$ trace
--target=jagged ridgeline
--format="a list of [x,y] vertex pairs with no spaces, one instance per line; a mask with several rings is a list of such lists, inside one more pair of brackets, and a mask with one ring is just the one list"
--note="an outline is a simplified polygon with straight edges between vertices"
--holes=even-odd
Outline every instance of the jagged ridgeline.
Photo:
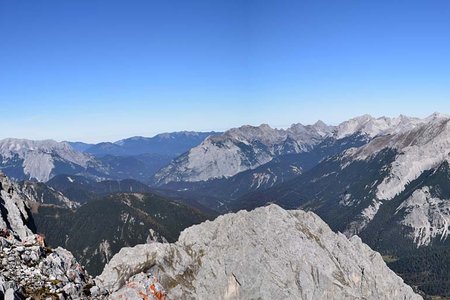
[[191,195],[203,204],[222,212],[228,211],[234,207],[233,202],[249,192],[262,191],[294,179],[307,172],[329,157],[339,154],[346,150],[363,146],[379,136],[391,136],[408,132],[420,127],[446,118],[445,116],[435,114],[427,118],[422,119],[400,116],[396,118],[376,118],[366,115],[345,121],[337,126],[327,125],[320,121],[312,125],[293,124],[289,129],[274,129],[266,125],[256,126],[244,126],[230,130],[221,135],[207,138],[202,143],[175,159],[166,167],[155,173],[155,184],[162,188],[176,190],[182,190]]
[[343,233],[349,237],[356,234],[374,249],[381,252],[390,266],[410,284],[430,295],[450,296],[450,282],[448,274],[450,241],[448,237],[450,218],[448,185],[450,186],[449,156],[450,142],[450,117],[438,113],[423,119],[401,116],[397,118],[375,118],[366,115],[332,126],[319,122],[312,125],[293,124],[289,129],[274,129],[266,125],[235,128],[222,134],[206,135],[183,153],[172,152],[171,162],[166,161],[161,169],[147,168],[142,159],[150,161],[153,154],[132,152],[138,150],[141,139],[130,139],[130,156],[119,156],[121,142],[110,145],[98,145],[96,154],[88,153],[89,145],[60,143],[45,141],[4,140],[0,142],[3,168],[17,179],[30,178],[34,180],[21,183],[22,192],[28,197],[38,229],[46,234],[48,242],[53,246],[61,245],[69,249],[94,274],[98,274],[102,268],[121,247],[130,246],[150,240],[176,240],[181,230],[215,215],[242,209],[253,209],[273,202],[287,209],[303,209],[313,211],[326,221],[332,229]]
[[174,158],[200,143],[207,137],[218,133],[212,132],[176,132],[172,133],[161,134],[151,138],[143,137],[134,137],[118,141],[114,143],[106,142],[95,144],[89,144],[77,142],[58,142],[51,140],[37,141],[11,138],[0,140],[0,169],[8,176],[16,180],[26,180],[30,179],[45,182],[57,175],[63,174],[74,175],[83,175],[100,180],[109,179],[134,179],[147,183],[151,181],[153,174],[166,165]]

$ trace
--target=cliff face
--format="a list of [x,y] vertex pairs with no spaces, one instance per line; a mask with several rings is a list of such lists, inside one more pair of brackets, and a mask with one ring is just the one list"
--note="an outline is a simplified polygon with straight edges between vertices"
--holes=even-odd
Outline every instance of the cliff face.
[[163,244],[157,243],[141,245],[131,248],[123,248],[110,262],[96,281],[97,285],[112,293],[112,299],[126,296],[130,299],[139,294],[136,288],[146,284],[152,289],[154,298],[160,297],[153,292],[165,288],[168,299],[361,299],[422,299],[418,295],[387,267],[378,253],[373,251],[357,237],[347,239],[344,235],[334,233],[316,214],[299,211],[286,211],[275,204],[249,212],[244,211],[219,217],[214,221],[209,221],[185,230],[175,244]]
[[0,229],[6,232],[7,230],[16,239],[23,240],[32,235],[34,227],[29,207],[26,202],[17,185],[13,183],[2,173],[0,173],[0,210],[1,214],[0,223]]
[[17,184],[13,183],[0,172],[0,299],[24,299],[28,297],[39,299],[87,299],[89,288],[93,283],[92,279],[76,261],[70,252],[62,248],[51,249],[45,246],[44,237],[34,234],[34,224],[25,195]]

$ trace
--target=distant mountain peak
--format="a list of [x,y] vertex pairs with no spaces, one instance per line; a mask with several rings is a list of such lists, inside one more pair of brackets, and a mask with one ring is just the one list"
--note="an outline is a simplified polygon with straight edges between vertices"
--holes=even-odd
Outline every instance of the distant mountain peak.
[[321,120],[319,120],[315,122],[312,126],[317,127],[329,127],[329,125],[328,125],[324,122]]
[[367,114],[365,115],[359,116],[343,122],[337,126],[334,132],[334,136],[337,138],[342,138],[346,136],[354,134],[358,132],[371,138],[380,135],[393,134],[410,130],[421,124],[426,123],[428,119],[421,119],[412,117],[402,116],[392,118],[388,117],[384,117],[375,118]]
[[128,156],[146,154],[157,154],[169,156],[177,156],[187,151],[191,148],[201,143],[208,136],[216,134],[215,132],[205,132],[182,131],[178,132],[164,133],[150,137],[136,136],[119,140],[113,143],[99,143],[85,150],[85,152],[98,156],[112,155],[123,156]]
[[303,152],[308,151],[326,138],[341,139],[354,135],[361,135],[367,141],[379,136],[392,135],[408,132],[432,120],[440,120],[446,117],[438,113],[432,117],[422,119],[404,116],[394,117],[382,117],[376,118],[367,114],[343,122],[336,126],[330,126],[319,120],[314,125],[304,125],[300,123],[292,124],[288,129],[279,129],[273,128],[266,124],[262,124],[258,126],[246,125],[237,128],[233,128],[220,135],[216,135],[206,139],[198,146],[193,148],[175,160],[168,166],[159,171],[155,176],[157,183],[164,183],[185,181],[192,182],[205,181],[218,178],[228,178],[246,170],[253,169],[270,161],[276,156]]
[[4,162],[1,163],[11,166],[7,162],[14,162],[14,164],[21,164],[22,170],[17,170],[16,174],[21,172],[30,178],[34,178],[40,181],[47,181],[51,176],[52,172],[57,164],[77,165],[81,168],[86,168],[89,162],[92,158],[88,155],[74,150],[67,142],[57,142],[53,140],[42,140],[36,141],[24,139],[16,139],[10,138],[8,139],[0,140],[0,156]]
[[308,150],[331,134],[333,127],[325,125],[319,123],[317,126],[311,125],[294,124],[287,129],[275,129],[264,123],[259,126],[245,125],[237,128],[233,128],[220,135],[211,136],[203,141],[199,146],[193,148],[175,160],[167,167],[163,169],[154,176],[159,183],[166,183],[174,181],[203,181],[216,178],[230,177],[240,172],[255,168],[270,161],[276,156],[303,152]]
[[413,128],[408,131],[399,131],[390,136],[376,138],[364,146],[352,153],[348,152],[348,156],[355,159],[364,160],[374,156],[378,153],[385,149],[394,149],[399,153],[391,169],[390,174],[378,187],[377,197],[380,199],[391,199],[404,190],[405,186],[416,178],[426,170],[434,168],[444,161],[450,161],[448,154],[448,150],[450,147],[450,118],[440,114],[426,118],[415,123]]
[[430,121],[430,120],[443,119],[449,119],[450,117],[450,115],[442,113],[436,112],[433,113],[429,116],[425,118],[425,120]]

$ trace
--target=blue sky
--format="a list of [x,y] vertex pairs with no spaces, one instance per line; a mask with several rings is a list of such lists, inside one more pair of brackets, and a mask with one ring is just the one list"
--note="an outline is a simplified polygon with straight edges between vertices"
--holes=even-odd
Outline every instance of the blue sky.
[[276,127],[286,126],[294,122],[311,123],[319,119],[334,124],[356,115],[365,114],[394,116],[400,114],[425,116],[437,111],[450,114],[450,1],[262,1],[229,0],[217,1],[84,0],[70,1],[53,0],[31,1],[0,0],[0,137],[93,141],[112,140],[135,135],[150,136],[160,132],[183,130],[222,130],[244,124],[267,123]]

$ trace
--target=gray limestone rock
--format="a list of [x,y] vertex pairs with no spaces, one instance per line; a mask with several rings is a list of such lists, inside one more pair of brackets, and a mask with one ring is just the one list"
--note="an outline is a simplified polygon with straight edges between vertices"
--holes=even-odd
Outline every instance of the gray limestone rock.
[[142,272],[149,272],[158,278],[167,293],[167,299],[421,299],[403,280],[387,267],[379,254],[368,247],[356,236],[349,239],[343,235],[334,233],[316,214],[299,210],[287,212],[275,204],[249,212],[243,211],[218,217],[215,221],[209,221],[185,230],[175,244],[152,243],[123,249],[113,257],[100,276],[95,279],[98,287],[106,289],[111,293],[127,288],[126,284],[133,276]]
[[30,210],[27,204],[24,200],[17,185],[9,180],[4,174],[0,172],[0,230],[4,236],[8,231],[14,234],[15,238],[22,240],[33,234],[32,230],[26,224],[31,218]]
[[70,252],[62,248],[51,249],[45,246],[44,238],[39,235],[35,235],[32,230],[32,217],[25,196],[17,185],[0,173],[0,278],[0,299],[24,299],[30,297],[34,299],[54,299],[55,294],[61,299],[88,299],[89,293],[85,292],[93,285],[93,280],[76,260]]

